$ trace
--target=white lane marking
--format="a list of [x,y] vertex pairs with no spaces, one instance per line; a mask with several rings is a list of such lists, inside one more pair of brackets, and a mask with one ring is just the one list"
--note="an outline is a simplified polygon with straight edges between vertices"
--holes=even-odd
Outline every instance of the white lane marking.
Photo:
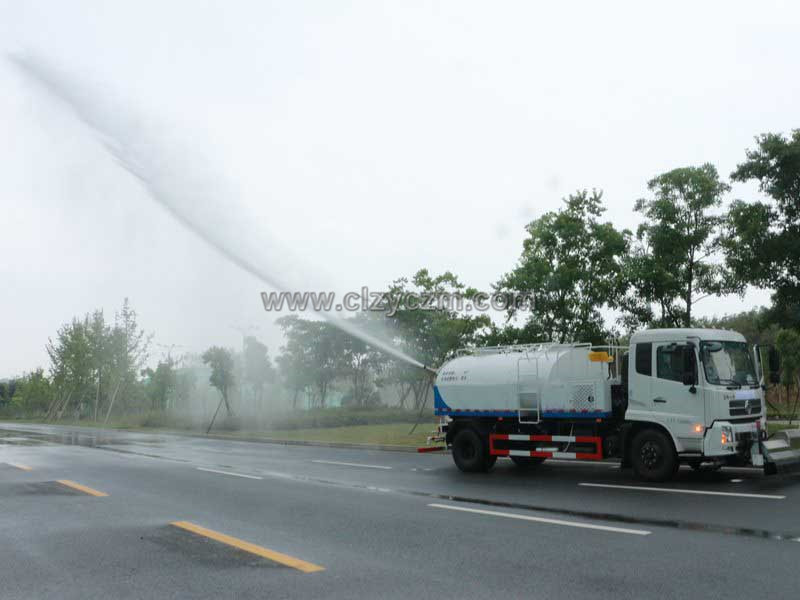
[[238,477],[258,480],[262,480],[263,477],[244,474],[225,471],[207,468],[200,467],[196,467],[197,470],[214,473]]
[[590,529],[618,533],[623,533],[642,536],[651,534],[651,531],[599,525],[589,523],[531,516],[514,513],[509,513],[479,509],[450,505],[431,503],[429,507],[439,508],[485,515],[558,525]]
[[733,483],[740,483],[744,480],[742,479],[731,479],[730,482]]
[[620,463],[611,463],[599,461],[570,460],[552,459],[548,458],[545,463],[546,464],[550,463],[567,464],[587,466],[597,466],[609,468],[620,468]]
[[723,492],[700,490],[680,489],[638,486],[632,486],[608,484],[586,483],[579,483],[578,486],[606,488],[647,491],[701,495],[708,495],[737,497],[767,499],[786,499],[785,495],[773,495],[745,493]]
[[334,465],[355,467],[370,468],[387,470],[393,468],[390,466],[374,465],[368,464],[354,463],[334,461],[324,460],[311,460],[311,462],[321,464],[329,464]]

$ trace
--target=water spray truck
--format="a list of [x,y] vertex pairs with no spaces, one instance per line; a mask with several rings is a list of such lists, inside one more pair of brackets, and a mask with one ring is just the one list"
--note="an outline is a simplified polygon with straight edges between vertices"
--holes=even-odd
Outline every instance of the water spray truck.
[[550,343],[473,349],[464,351],[437,370],[434,388],[434,408],[441,421],[433,441],[444,442],[459,469],[466,472],[488,471],[499,457],[508,457],[519,467],[532,467],[550,458],[598,461],[608,458],[620,458],[623,469],[630,466],[638,477],[648,481],[670,480],[683,462],[696,469],[727,465],[762,467],[767,474],[800,470],[800,439],[795,432],[780,432],[770,439],[766,428],[765,380],[762,354],[767,354],[773,384],[779,368],[775,349],[749,348],[742,334],[727,330],[682,328],[645,330],[632,335],[629,347]]

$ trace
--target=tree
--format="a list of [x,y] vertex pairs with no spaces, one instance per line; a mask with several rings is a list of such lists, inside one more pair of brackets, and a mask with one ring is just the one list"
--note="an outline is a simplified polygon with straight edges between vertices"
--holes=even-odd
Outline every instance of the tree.
[[34,415],[44,415],[52,401],[52,387],[42,368],[38,368],[16,380],[16,388],[10,397],[19,407],[24,414],[29,416]]
[[110,369],[108,358],[109,340],[111,335],[110,328],[106,325],[103,312],[102,310],[97,310],[92,314],[91,318],[87,318],[87,334],[90,350],[92,367],[95,374],[95,378],[96,390],[94,404],[94,420],[97,421],[102,389],[102,385],[106,378]]
[[72,322],[63,326],[58,330],[55,341],[49,339],[46,347],[51,363],[50,371],[56,393],[47,413],[47,418],[60,418],[71,405],[80,410],[85,397],[89,392],[93,382],[93,364],[91,344],[87,334],[88,326],[88,317],[83,320],[75,318]]
[[286,344],[281,347],[281,353],[276,359],[280,375],[286,385],[292,392],[292,409],[297,409],[298,399],[302,393],[306,393],[309,388],[313,383],[313,378],[306,348],[296,336],[287,335],[291,329],[290,319],[297,319],[293,314],[286,317],[282,317],[276,321],[283,330],[287,340]]
[[337,368],[341,359],[341,347],[338,343],[337,330],[327,322],[302,319],[293,314],[275,320],[286,337],[286,343],[281,349],[283,358],[278,362],[283,374],[294,390],[293,406],[296,406],[297,397],[302,390],[312,389],[314,398],[320,407],[325,407],[328,391],[337,374]]
[[492,336],[496,341],[521,342],[550,341],[564,342],[575,341],[600,342],[607,337],[600,308],[616,306],[624,291],[622,261],[629,245],[630,231],[617,231],[611,223],[599,221],[605,209],[602,205],[602,192],[582,190],[563,199],[564,206],[557,211],[546,213],[526,226],[528,237],[523,244],[523,252],[514,270],[502,277],[495,286],[498,292],[531,294],[534,302],[531,313],[522,327],[518,328],[509,323],[520,311],[513,305],[507,310],[509,319],[504,330],[494,330]]
[[255,400],[260,403],[263,399],[263,395],[265,386],[274,380],[275,373],[269,358],[267,346],[262,343],[254,337],[249,336],[244,339],[243,361],[244,363],[244,380],[251,386]]
[[163,410],[167,409],[169,396],[174,393],[177,385],[177,375],[175,367],[175,361],[168,355],[166,359],[160,360],[155,370],[148,368],[144,369],[143,373],[147,378],[147,394],[151,401],[151,408],[155,410]]
[[736,181],[758,181],[760,191],[768,195],[771,202],[746,202],[739,200],[732,203],[728,217],[728,234],[722,239],[727,263],[741,283],[772,288],[775,318],[796,328],[800,327],[800,129],[795,129],[788,138],[780,134],[769,133],[758,136],[756,149],[746,151],[747,160],[737,166],[730,177]]
[[211,373],[209,379],[211,386],[217,389],[225,406],[228,416],[232,416],[233,412],[229,400],[229,395],[235,383],[234,376],[234,368],[233,351],[217,346],[212,346],[203,353],[202,357],[203,363],[211,368]]
[[[637,200],[635,210],[643,214],[645,219],[637,231],[637,244],[626,261],[625,268],[631,288],[622,305],[626,313],[623,321],[631,328],[654,321],[661,326],[691,326],[693,305],[707,296],[741,291],[741,287],[734,282],[729,273],[717,260],[721,244],[720,238],[724,217],[714,211],[721,206],[723,196],[731,187],[719,179],[716,168],[708,163],[698,167],[678,168],[658,176],[648,182],[651,198]],[[652,310],[655,305],[658,315]]]
[[719,317],[705,317],[693,319],[692,327],[734,330],[742,334],[750,345],[774,345],[779,329],[777,325],[771,321],[771,312],[769,308],[760,307],[750,310]]
[[[335,346],[340,349],[339,359],[336,364],[336,376],[348,379],[351,384],[351,391],[343,401],[343,405],[348,403],[360,407],[365,407],[379,403],[380,399],[375,386],[376,375],[381,372],[388,359],[385,353],[370,346],[362,340],[340,330],[336,330],[335,335],[337,339]],[[379,335],[377,331],[381,321],[374,318],[374,313],[361,313],[352,318],[363,331]]]
[[[394,315],[383,320],[391,334],[406,353],[428,366],[439,366],[458,350],[475,344],[477,334],[490,326],[488,315],[469,315],[460,311],[456,301],[458,297],[471,298],[478,292],[473,288],[468,288],[452,273],[447,271],[439,275],[433,275],[425,268],[417,271],[410,279],[403,277],[394,281],[388,291],[388,295],[396,301],[405,299],[405,303],[401,302]],[[381,382],[398,384],[401,389],[401,405],[409,394],[413,395],[415,409],[420,409],[431,391],[432,381],[429,374],[416,367],[393,360],[384,370]],[[417,300],[428,297],[436,301],[426,307],[416,307]]]
[[104,422],[108,421],[116,400],[121,391],[124,395],[126,390],[132,390],[148,357],[149,346],[153,335],[147,335],[144,330],[139,327],[136,313],[131,306],[128,298],[125,297],[121,311],[115,314],[115,323],[108,336],[105,343],[109,380],[114,380],[113,391],[110,396]]
[[[789,329],[784,329],[778,333],[776,341],[776,346],[781,358],[781,378],[782,382],[785,386],[787,399],[786,404],[787,409],[791,405],[789,412],[790,425],[797,413],[797,410],[800,405],[800,335],[797,331]],[[794,388],[794,401],[790,402],[789,395]]]

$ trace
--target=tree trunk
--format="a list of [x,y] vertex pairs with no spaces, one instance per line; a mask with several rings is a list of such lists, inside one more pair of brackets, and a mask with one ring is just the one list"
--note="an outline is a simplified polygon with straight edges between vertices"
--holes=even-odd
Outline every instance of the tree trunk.
[[121,378],[111,398],[107,413],[104,420],[104,425],[107,424],[112,409],[116,398],[120,389],[122,385],[122,380]]
[[101,385],[101,372],[98,368],[98,377],[97,390],[95,399],[94,412],[94,422],[97,422],[98,418],[99,405]]

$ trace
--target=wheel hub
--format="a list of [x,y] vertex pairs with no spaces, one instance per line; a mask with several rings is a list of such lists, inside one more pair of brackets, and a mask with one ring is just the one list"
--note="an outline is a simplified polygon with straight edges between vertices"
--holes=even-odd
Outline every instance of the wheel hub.
[[642,447],[640,452],[641,462],[647,468],[652,470],[658,466],[661,461],[661,453],[657,445],[652,442],[646,442]]

